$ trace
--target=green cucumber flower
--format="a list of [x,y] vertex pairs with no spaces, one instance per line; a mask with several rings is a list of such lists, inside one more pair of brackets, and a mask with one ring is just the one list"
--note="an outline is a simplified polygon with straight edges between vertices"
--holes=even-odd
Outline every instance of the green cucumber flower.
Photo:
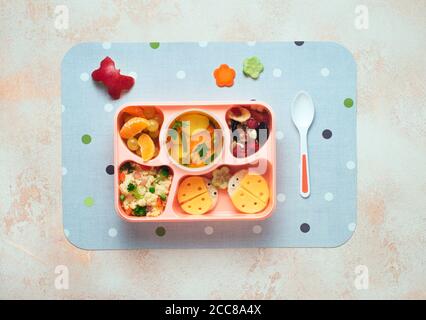
[[251,77],[253,79],[257,79],[260,75],[261,71],[262,73],[264,69],[264,67],[259,58],[255,56],[254,56],[244,60],[243,67],[243,73],[247,76]]

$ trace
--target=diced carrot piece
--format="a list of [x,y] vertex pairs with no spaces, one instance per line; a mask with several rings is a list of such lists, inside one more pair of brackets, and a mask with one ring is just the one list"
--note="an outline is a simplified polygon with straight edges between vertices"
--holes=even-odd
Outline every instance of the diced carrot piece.
[[157,198],[157,205],[158,207],[162,207],[163,203],[161,199],[159,198]]

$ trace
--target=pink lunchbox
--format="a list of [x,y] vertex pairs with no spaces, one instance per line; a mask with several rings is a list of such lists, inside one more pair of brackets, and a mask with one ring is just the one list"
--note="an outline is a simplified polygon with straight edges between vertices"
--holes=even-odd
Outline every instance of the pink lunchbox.
[[[120,106],[115,114],[114,137],[114,164],[115,168],[114,185],[115,209],[119,216],[130,222],[171,222],[204,221],[259,220],[268,218],[274,211],[276,204],[276,156],[275,119],[272,109],[265,103],[257,101],[238,101],[236,102],[180,102],[130,103]],[[187,176],[203,176],[211,179],[213,170],[224,165],[228,166],[233,174],[241,169],[262,170],[262,175],[266,180],[269,187],[270,195],[266,208],[261,212],[250,214],[239,212],[234,206],[226,190],[219,190],[217,205],[209,212],[199,215],[192,215],[184,212],[177,200],[177,190],[180,182]],[[188,168],[176,162],[170,155],[166,147],[167,131],[173,121],[182,114],[193,111],[208,115],[217,122],[223,134],[223,147],[220,155],[209,165],[199,168]],[[119,177],[119,167],[129,161],[137,163],[144,167],[155,167],[168,166],[173,175],[172,182],[164,209],[161,215],[154,217],[143,217],[128,215],[123,208],[120,200]],[[160,129],[159,140],[160,149],[158,155],[145,163],[142,158],[128,149],[127,145],[120,136],[119,132],[124,123],[125,111],[129,106],[148,107],[154,107],[163,117],[163,122]],[[253,154],[247,157],[240,158],[234,157],[231,149],[232,135],[231,131],[226,120],[226,112],[236,106],[251,108],[259,106],[270,112],[269,135],[265,143]]]

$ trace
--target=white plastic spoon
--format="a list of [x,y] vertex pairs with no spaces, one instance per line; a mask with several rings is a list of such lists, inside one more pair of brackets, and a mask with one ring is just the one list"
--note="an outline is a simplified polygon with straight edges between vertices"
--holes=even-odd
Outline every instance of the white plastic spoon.
[[299,132],[300,138],[300,193],[303,198],[309,197],[310,193],[309,162],[308,153],[307,136],[309,128],[313,122],[315,111],[313,102],[310,96],[307,92],[301,91],[296,95],[293,101],[291,109],[292,119]]

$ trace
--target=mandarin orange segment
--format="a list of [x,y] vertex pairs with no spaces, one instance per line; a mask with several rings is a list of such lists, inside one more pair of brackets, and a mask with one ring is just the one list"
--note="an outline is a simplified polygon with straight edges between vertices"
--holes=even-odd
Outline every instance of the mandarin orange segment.
[[120,131],[120,136],[124,139],[128,139],[134,136],[144,130],[148,125],[148,120],[144,118],[138,117],[133,117],[124,124]]
[[216,69],[215,70],[213,74],[215,78],[217,86],[222,87],[226,86],[227,87],[231,87],[234,83],[234,79],[236,74],[234,69],[230,68],[227,64],[222,64]]
[[153,158],[155,154],[156,150],[155,145],[151,137],[147,134],[144,133],[139,136],[138,141],[141,151],[141,156],[144,161],[147,161]]

